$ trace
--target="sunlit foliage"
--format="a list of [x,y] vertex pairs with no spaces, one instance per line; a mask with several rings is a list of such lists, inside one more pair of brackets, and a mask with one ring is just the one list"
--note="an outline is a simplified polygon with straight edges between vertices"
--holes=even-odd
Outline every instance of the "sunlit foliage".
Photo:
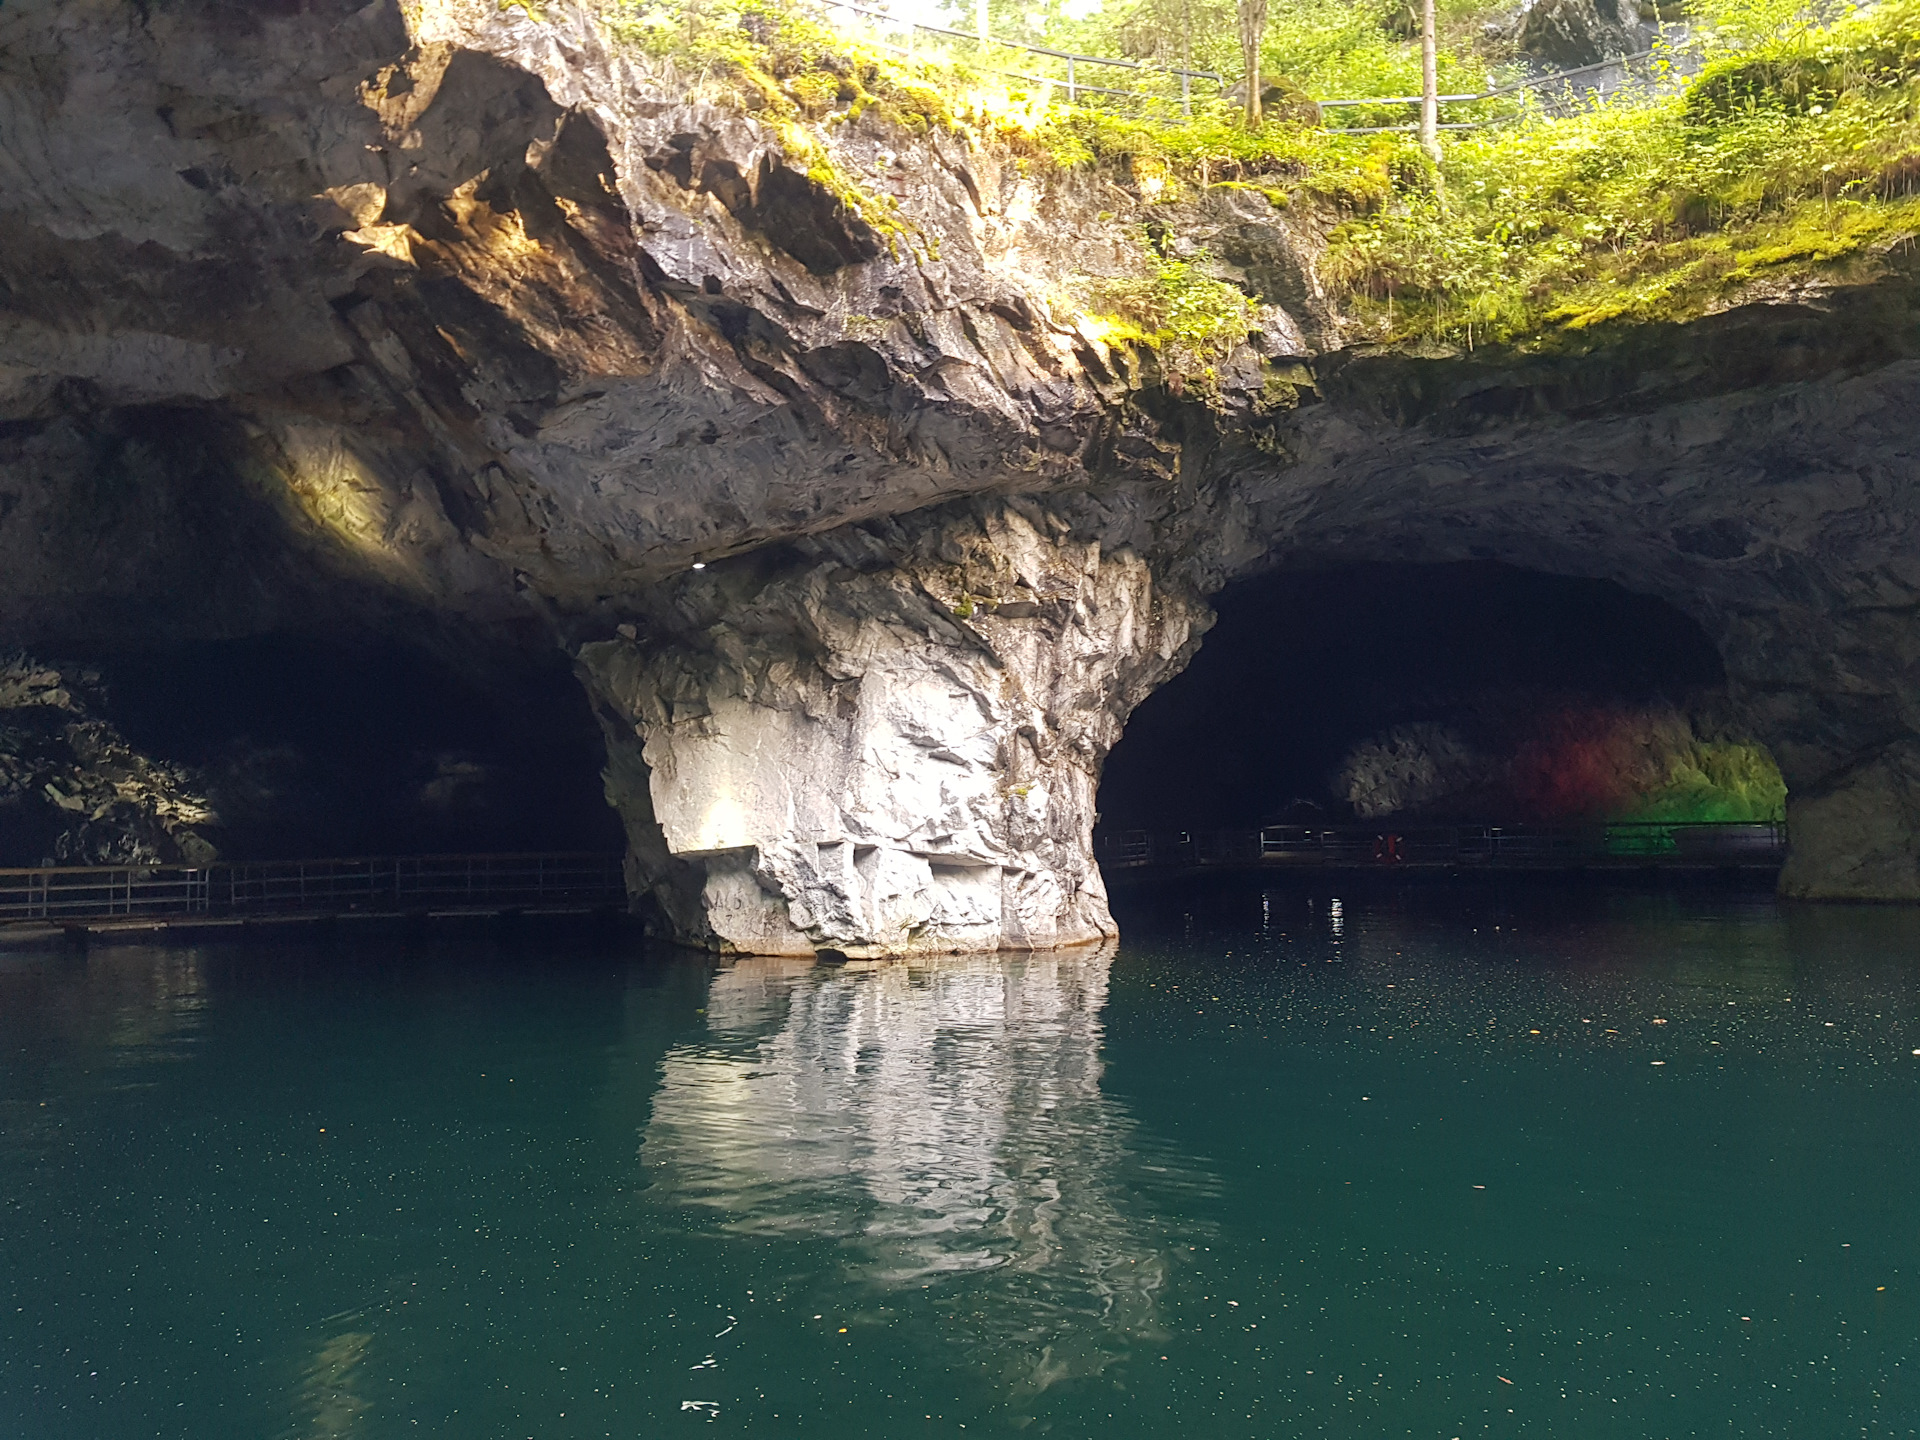
[[1920,215],[1920,3],[1899,0],[1828,29],[1801,27],[1713,61],[1685,90],[1663,101],[1605,105],[1566,119],[1527,121],[1450,140],[1446,165],[1449,205],[1412,190],[1336,232],[1331,260],[1335,279],[1392,334],[1507,339],[1543,332],[1576,332],[1610,320],[1684,319],[1768,276],[1814,275],[1844,260],[1912,241]]
[[[833,127],[874,112],[910,130],[953,129],[1038,168],[1108,167],[1150,204],[1174,204],[1215,183],[1250,185],[1327,235],[1326,278],[1375,338],[1535,344],[1574,340],[1602,325],[1691,318],[1760,285],[1858,272],[1920,233],[1920,0],[1892,0],[1828,24],[1790,0],[1696,0],[1691,55],[1705,65],[1694,80],[1652,99],[1642,90],[1561,118],[1545,118],[1512,95],[1449,112],[1489,123],[1447,136],[1440,176],[1407,134],[1340,135],[1296,107],[1249,131],[1230,102],[1195,91],[1184,114],[1175,103],[1065,105],[1061,88],[997,73],[1014,53],[943,41],[908,57],[841,31],[791,0],[605,0],[616,35],[669,65],[696,90],[736,102],[777,127],[794,158],[897,245],[916,241],[890,201],[837,169],[827,140]],[[1418,66],[1409,26],[1389,1],[1305,0],[1275,8],[1265,58],[1273,73],[1317,96],[1409,94]],[[1075,20],[1061,6],[1025,10],[1036,40],[1095,51],[1233,70],[1233,0],[1132,0]],[[1447,0],[1441,88],[1473,90],[1499,77],[1481,0]],[[1341,111],[1344,123],[1401,121],[1408,111]],[[1176,91],[1138,71],[1125,83]]]

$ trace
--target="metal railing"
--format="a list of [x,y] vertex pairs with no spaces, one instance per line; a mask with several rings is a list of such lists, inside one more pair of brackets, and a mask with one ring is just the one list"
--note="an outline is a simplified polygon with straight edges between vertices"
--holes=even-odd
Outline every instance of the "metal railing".
[[64,922],[122,917],[237,916],[276,914],[407,913],[477,909],[560,909],[625,904],[626,893],[621,856],[601,854],[513,854],[370,857],[279,862],[0,869],[0,921]]
[[[1172,96],[1080,83],[1076,66],[1095,65],[1179,79],[1181,113],[1191,115],[1192,80],[1210,81],[1218,92],[1225,92],[1228,78],[1214,71],[1084,54],[905,19],[849,0],[821,0],[824,9],[862,16],[890,28],[961,41],[979,47],[1009,49],[1062,61],[1065,69],[1064,78],[980,65],[985,72],[1064,89],[1069,104],[1077,104],[1082,94],[1165,101]],[[1603,77],[1596,87],[1604,92],[1616,87],[1605,84],[1607,72],[1618,72],[1623,79],[1630,74],[1629,67],[1654,57],[1655,48],[1489,88],[1482,92],[1437,96],[1440,106],[1480,102],[1532,90],[1543,90],[1593,75]],[[1322,109],[1389,107],[1421,104],[1420,95],[1324,99],[1317,102]],[[1328,128],[1355,134],[1413,131],[1417,125],[1402,125]],[[1442,123],[1442,130],[1481,129],[1481,122]],[[876,40],[884,48],[910,56],[916,53],[911,45],[903,46]]]
[[[1610,57],[1598,62],[1516,81],[1473,93],[1436,96],[1439,107],[1475,103],[1531,91],[1543,92],[1559,85],[1562,95],[1544,101],[1541,108],[1550,115],[1570,111],[1579,97],[1591,94],[1608,95],[1635,81],[1634,67],[1650,60],[1661,50],[1650,48],[1630,54]],[[1331,109],[1404,106],[1418,106],[1423,97],[1417,96],[1328,99],[1317,101],[1323,111]],[[1689,60],[1682,52],[1668,47],[1665,53],[1671,57],[1665,83],[1684,81],[1698,68],[1698,60]],[[1410,132],[1419,128],[1412,123],[1400,125],[1328,128],[1351,134]],[[1439,128],[1452,130],[1482,128],[1486,122],[1443,123]],[[1643,72],[1638,82],[1655,88]],[[1573,81],[1587,82],[1576,87]]]
[[[986,72],[1039,84],[1063,86],[1069,103],[1076,103],[1082,93],[1166,101],[1173,97],[1079,83],[1076,65],[1096,65],[1180,78],[1182,113],[1190,113],[1192,79],[1205,79],[1222,88],[1226,84],[1219,72],[1153,64],[1143,61],[1086,55],[1053,48],[906,20],[845,0],[822,0],[829,10],[845,11],[886,22],[887,26],[959,40],[978,46],[1010,49],[1064,61],[1065,79],[983,66]],[[879,42],[887,48],[912,55],[913,49]]]
[[1105,834],[1096,839],[1096,857],[1107,868],[1238,866],[1415,866],[1509,868],[1577,868],[1600,866],[1762,867],[1780,864],[1786,854],[1786,826],[1778,822],[1633,822],[1581,825],[1336,826],[1332,827],[1272,826],[1260,830],[1151,832],[1136,830]]

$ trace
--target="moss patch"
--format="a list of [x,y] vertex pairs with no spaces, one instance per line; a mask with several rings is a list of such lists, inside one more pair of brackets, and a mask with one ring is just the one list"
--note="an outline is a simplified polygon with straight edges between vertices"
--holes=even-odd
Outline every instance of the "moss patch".
[[1681,94],[1661,104],[1608,106],[1568,119],[1524,124],[1451,141],[1446,165],[1451,209],[1431,194],[1400,192],[1386,207],[1343,223],[1333,236],[1329,276],[1386,339],[1535,341],[1613,321],[1686,320],[1736,300],[1758,286],[1847,278],[1878,250],[1908,242],[1920,226],[1920,2],[1903,0],[1823,31],[1806,31],[1711,65]]
[[1141,345],[1158,353],[1162,377],[1176,393],[1194,389],[1205,399],[1217,393],[1217,367],[1255,327],[1251,304],[1244,292],[1206,272],[1205,257],[1179,259],[1152,255],[1152,272],[1145,278],[1106,280],[1092,288],[1089,329],[1105,343]]
[[[1098,167],[1150,205],[1182,201],[1213,185],[1247,186],[1331,229],[1326,276],[1348,310],[1383,341],[1548,345],[1605,324],[1690,319],[1766,287],[1860,277],[1879,251],[1906,243],[1920,223],[1920,0],[1886,0],[1868,14],[1823,28],[1775,18],[1749,35],[1721,22],[1728,48],[1682,93],[1656,104],[1622,100],[1565,119],[1518,118],[1518,99],[1482,102],[1483,117],[1510,123],[1447,136],[1443,185],[1410,134],[1345,135],[1293,118],[1246,130],[1233,106],[1196,100],[1190,119],[1060,105],[1057,90],[970,67],[964,45],[912,60],[854,40],[783,0],[603,0],[611,29],[622,42],[671,63],[693,93],[742,106],[775,128],[792,162],[900,251],[933,255],[936,239],[918,232],[893,201],[835,161],[834,128],[872,114],[915,134],[944,129],[1039,172]],[[1161,258],[1146,276],[1085,298],[1109,339],[1152,347],[1173,376],[1206,380],[1247,320],[1245,299],[1192,263]],[[1314,82],[1405,88],[1391,65],[1369,80],[1289,40]],[[1383,113],[1344,112],[1345,123],[1404,119]],[[1487,72],[1465,66],[1457,83],[1482,84]]]

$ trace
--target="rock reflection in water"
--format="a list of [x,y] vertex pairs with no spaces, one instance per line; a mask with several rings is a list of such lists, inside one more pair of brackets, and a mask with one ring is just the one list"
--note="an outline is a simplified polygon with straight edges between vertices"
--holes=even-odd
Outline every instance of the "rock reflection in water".
[[[964,1306],[955,1303],[948,1337],[990,1359],[1020,1388],[1037,1389],[1068,1376],[1097,1371],[1128,1343],[1158,1335],[1155,1298],[1165,1280],[1168,1254],[1127,1202],[1140,1168],[1128,1115],[1100,1092],[1100,1021],[1113,951],[1089,949],[828,967],[780,960],[742,960],[714,976],[708,1008],[708,1036],[667,1054],[642,1152],[657,1200],[717,1210],[731,1233],[838,1239],[847,1250],[843,1264],[882,1291],[920,1291],[971,1273]],[[1154,1165],[1155,1182],[1177,1182],[1169,1165]]]

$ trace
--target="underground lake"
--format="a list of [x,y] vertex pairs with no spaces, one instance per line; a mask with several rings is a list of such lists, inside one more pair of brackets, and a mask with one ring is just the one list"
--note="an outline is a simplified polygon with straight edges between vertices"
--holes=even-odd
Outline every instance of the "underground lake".
[[1920,1440],[1920,0],[905,0],[0,0],[0,1440],[587,1440],[592,1437],[1484,1440]]
[[1539,881],[1392,888],[1213,880],[1116,899],[1128,932],[1120,947],[844,964],[708,957],[599,932],[440,929],[422,934],[15,953],[0,962],[0,1409],[19,1436],[959,1436],[1903,1436],[1920,1429],[1920,1243],[1911,1202],[1920,1176],[1920,917],[1909,909],[1798,909],[1741,889],[1594,887]]

